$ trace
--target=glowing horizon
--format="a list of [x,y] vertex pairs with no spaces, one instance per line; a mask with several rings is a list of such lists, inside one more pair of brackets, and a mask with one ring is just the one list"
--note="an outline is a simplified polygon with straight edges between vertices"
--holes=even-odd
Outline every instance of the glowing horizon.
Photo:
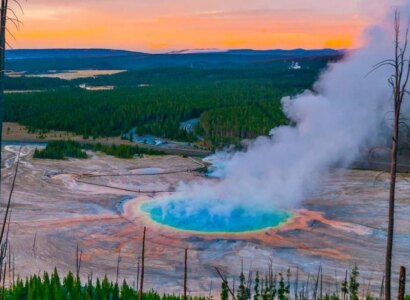
[[[152,0],[148,3],[132,0],[118,0],[114,2],[109,0],[62,0],[57,3],[51,0],[37,0],[24,3],[25,14],[21,16],[24,24],[20,31],[15,31],[16,40],[8,39],[15,49],[30,48],[34,49],[45,48],[98,48],[121,49],[149,52],[164,52],[185,49],[240,49],[247,48],[259,50],[268,49],[287,49],[302,48],[309,49],[332,48],[354,48],[361,45],[361,31],[372,21],[368,16],[369,5],[363,5],[364,0],[329,1],[325,0],[317,0],[310,3],[302,0],[272,1],[264,0],[242,1],[227,0],[222,2],[215,0],[198,0],[194,3],[181,0],[172,0],[166,1]],[[376,9],[372,11],[373,18],[378,15]]]

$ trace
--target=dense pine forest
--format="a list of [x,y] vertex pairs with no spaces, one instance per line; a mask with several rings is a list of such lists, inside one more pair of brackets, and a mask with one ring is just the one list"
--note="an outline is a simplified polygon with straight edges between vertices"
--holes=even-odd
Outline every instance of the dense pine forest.
[[[302,69],[296,70],[289,68],[290,61],[276,61],[268,64],[216,69],[180,68],[164,68],[130,71],[114,75],[68,81],[59,79],[22,77],[6,80],[6,88],[12,90],[43,90],[43,92],[29,93],[7,94],[5,106],[5,121],[16,122],[26,126],[30,131],[64,130],[82,135],[86,138],[97,137],[119,136],[136,127],[139,134],[152,134],[160,137],[191,142],[201,137],[216,147],[232,143],[238,144],[240,140],[268,134],[273,127],[285,124],[287,121],[281,110],[280,100],[284,96],[296,94],[311,87],[329,61],[325,58],[301,61]],[[186,132],[179,127],[181,122],[199,117],[200,122],[193,132]],[[107,91],[90,91],[79,88],[80,83],[94,86],[113,85],[116,89]]]
[[[307,300],[311,299],[318,300],[356,300],[360,299],[373,300],[382,299],[374,296],[369,287],[360,283],[360,273],[358,268],[354,267],[340,282],[335,281],[332,293],[323,282],[323,275],[319,268],[319,273],[303,280],[288,270],[283,273],[274,274],[270,272],[265,276],[257,272],[247,278],[243,271],[236,279],[237,284],[236,288],[223,277],[220,286],[213,291],[218,293],[218,298],[225,300],[233,299],[238,300],[271,300],[275,299],[282,300],[294,299]],[[46,272],[41,275],[34,275],[24,280],[19,278],[14,281],[9,288],[4,289],[1,299],[26,300],[61,300],[65,299],[76,300],[119,300],[138,299],[138,292],[135,287],[130,286],[125,280],[121,282],[111,282],[107,277],[94,279],[89,276],[86,283],[82,283],[79,277],[70,272],[64,278],[60,278],[59,272],[55,269],[50,275]],[[211,294],[207,296],[191,296],[187,295],[186,299],[181,295],[163,294],[151,290],[143,293],[143,299],[147,300],[212,300],[215,296]],[[404,300],[410,300],[410,296],[405,296]]]
[[[65,277],[61,279],[56,269],[50,276],[46,271],[42,276],[35,275],[25,280],[18,279],[13,285],[2,294],[2,299],[29,300],[49,300],[53,299],[58,300],[68,299],[73,300],[132,300],[137,299],[138,293],[124,281],[121,283],[114,283],[109,281],[106,276],[103,280],[97,278],[95,282],[89,280],[84,286],[80,280],[70,273]],[[184,299],[180,296],[172,295],[161,295],[153,291],[148,291],[143,294],[143,299],[150,300],[179,300]],[[189,300],[205,300],[205,297],[189,297]]]

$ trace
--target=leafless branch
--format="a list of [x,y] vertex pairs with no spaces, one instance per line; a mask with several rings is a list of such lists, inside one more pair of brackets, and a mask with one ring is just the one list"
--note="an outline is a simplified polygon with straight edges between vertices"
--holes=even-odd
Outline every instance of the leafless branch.
[[15,172],[13,178],[11,189],[10,191],[5,213],[1,230],[0,239],[0,244],[4,243],[3,242],[3,239],[4,233],[6,226],[11,205],[11,202],[14,190],[20,162],[20,158],[22,146],[21,148],[20,146],[17,158],[16,167]]

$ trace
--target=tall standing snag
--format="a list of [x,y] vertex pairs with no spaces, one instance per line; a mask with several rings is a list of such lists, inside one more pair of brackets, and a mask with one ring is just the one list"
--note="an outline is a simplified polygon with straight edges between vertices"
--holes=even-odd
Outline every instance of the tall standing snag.
[[408,24],[403,39],[402,39],[400,15],[397,10],[395,14],[394,25],[395,40],[394,43],[394,58],[383,61],[375,66],[375,69],[385,66],[389,66],[393,68],[393,74],[388,80],[393,92],[393,109],[394,117],[392,127],[391,157],[390,168],[390,179],[389,198],[388,219],[387,240],[385,262],[385,300],[391,300],[391,278],[392,268],[393,246],[395,215],[395,202],[396,182],[397,170],[398,148],[400,134],[401,116],[402,103],[406,94],[409,94],[407,88],[410,76],[410,61],[407,55],[409,28],[409,22]]
[[184,262],[184,300],[187,300],[187,265],[188,251],[189,250],[185,249]]
[[139,287],[140,277],[140,257],[138,257],[137,262],[137,279],[136,286]]
[[[0,13],[0,166],[2,159],[2,148],[1,150],[4,107],[5,72],[5,60],[7,40],[6,39],[6,32],[13,36],[9,29],[6,27],[7,21],[11,21],[18,29],[21,22],[14,11],[13,8],[9,7],[9,0],[1,0]],[[16,168],[9,197],[7,202],[1,229],[0,240],[0,249],[7,249],[8,241],[8,230],[9,230],[11,211],[10,213],[11,200],[15,185],[20,158],[21,146],[17,157]],[[0,269],[4,267],[2,291],[1,297],[4,299],[4,281],[7,264],[5,264],[5,252],[1,250],[0,259]],[[1,195],[1,182],[2,177],[1,166],[0,167],[0,197]],[[18,0],[12,0],[12,2],[16,4],[21,8]],[[7,225],[7,237],[4,241],[4,233]],[[11,12],[13,16],[8,18],[8,12]],[[10,268],[10,261],[9,266]]]
[[[9,4],[9,0],[1,0],[0,15],[0,146],[2,142],[2,134],[4,114],[4,100],[5,78],[5,65],[6,47],[8,44],[6,36],[8,32],[14,39],[14,36],[11,32],[7,27],[7,22],[10,21],[18,30],[22,23],[14,10]],[[18,6],[22,12],[22,8],[18,0],[11,0],[11,2]],[[2,158],[2,154],[0,150],[0,163]],[[0,182],[1,180],[1,169],[0,167]],[[10,12],[12,16],[7,16]],[[1,193],[1,183],[0,185],[0,195]]]
[[403,265],[402,267],[401,265],[400,270],[399,285],[398,300],[404,300],[405,296],[406,277],[406,269]]
[[[3,125],[4,105],[5,73],[5,59],[6,37],[6,28],[7,20],[8,4],[8,0],[1,0],[0,25],[0,146],[2,143],[2,133]],[[0,195],[1,193],[1,167],[0,169]],[[0,164],[2,157],[2,151],[0,151]]]
[[142,248],[141,261],[141,273],[140,284],[138,300],[142,300],[143,298],[143,291],[144,277],[144,273],[145,255],[145,245],[146,231],[146,227],[144,227],[143,234]]
[[236,296],[235,295],[235,282],[233,282],[233,290],[230,289],[227,279],[223,276],[220,270],[216,267],[215,268],[215,269],[218,275],[222,280],[225,284],[229,292],[230,293],[233,300],[237,300]]
[[384,287],[385,275],[383,274],[381,283],[380,290],[379,299],[382,300],[383,300],[384,292]]
[[118,255],[117,261],[116,274],[116,284],[118,284],[119,276],[120,269],[121,257],[121,250],[120,248]]
[[80,273],[82,261],[82,257],[83,251],[79,249],[79,245],[77,243],[76,254],[76,280],[79,281],[80,281]]

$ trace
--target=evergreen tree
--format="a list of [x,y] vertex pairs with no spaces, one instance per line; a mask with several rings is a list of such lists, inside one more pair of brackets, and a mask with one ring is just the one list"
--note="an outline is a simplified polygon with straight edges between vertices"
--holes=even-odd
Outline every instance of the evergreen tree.
[[256,275],[254,289],[254,300],[260,300],[260,288],[259,284],[260,284],[259,272],[257,270]]
[[262,292],[261,294],[262,300],[270,300],[271,296],[271,289],[269,281],[270,280],[267,275],[265,277],[264,284],[262,284]]
[[239,285],[238,289],[237,300],[247,300],[247,289],[245,283],[245,277],[243,272],[242,270],[239,279]]
[[115,283],[114,288],[113,286],[112,296],[112,300],[120,300],[120,293],[118,283]]
[[278,295],[278,299],[281,300],[287,300],[290,291],[289,290],[289,286],[286,284],[284,279],[282,273],[279,273],[279,278],[280,278],[279,282]]
[[97,278],[95,290],[95,299],[103,299],[103,295],[101,287],[101,284],[99,278]]
[[222,280],[221,291],[221,295],[220,293],[221,299],[222,300],[228,300],[229,298],[228,283],[224,280],[223,282]]
[[359,271],[357,266],[355,265],[351,273],[349,281],[349,287],[350,299],[353,300],[358,300],[359,298],[358,293],[360,285],[358,282]]

